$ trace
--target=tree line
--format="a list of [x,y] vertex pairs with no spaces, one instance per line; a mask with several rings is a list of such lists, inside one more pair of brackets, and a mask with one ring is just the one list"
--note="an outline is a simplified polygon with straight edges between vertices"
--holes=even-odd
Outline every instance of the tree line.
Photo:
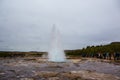
[[11,51],[0,51],[0,57],[5,57],[3,58],[10,57],[28,57],[29,56],[40,57],[45,53],[47,52],[37,52],[35,51],[25,52]]
[[109,59],[120,60],[120,42],[112,42],[112,43],[105,45],[90,46],[87,46],[86,48],[75,50],[68,50],[64,51],[66,52],[66,55],[73,56],[89,57],[96,58],[105,59]]

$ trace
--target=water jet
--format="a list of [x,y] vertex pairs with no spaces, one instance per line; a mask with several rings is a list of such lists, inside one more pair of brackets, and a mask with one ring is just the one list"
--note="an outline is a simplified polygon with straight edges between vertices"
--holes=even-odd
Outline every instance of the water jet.
[[65,54],[62,46],[61,37],[59,30],[57,29],[55,25],[53,25],[52,32],[51,40],[50,49],[48,52],[48,61],[55,62],[65,62],[66,60]]

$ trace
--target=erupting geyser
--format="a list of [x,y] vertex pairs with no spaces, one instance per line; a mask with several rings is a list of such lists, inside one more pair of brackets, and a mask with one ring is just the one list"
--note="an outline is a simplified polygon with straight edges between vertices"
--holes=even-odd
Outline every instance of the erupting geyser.
[[56,62],[65,62],[66,61],[66,57],[65,56],[64,51],[61,45],[61,40],[59,31],[58,31],[55,26],[54,24],[52,31],[52,40],[50,45],[50,49],[48,53],[48,57],[49,61]]

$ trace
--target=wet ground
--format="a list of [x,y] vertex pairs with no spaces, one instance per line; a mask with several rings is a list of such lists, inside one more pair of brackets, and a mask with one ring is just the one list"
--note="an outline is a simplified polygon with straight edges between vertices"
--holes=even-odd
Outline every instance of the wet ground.
[[26,57],[28,58],[7,58],[5,59],[1,58],[0,61],[0,80],[120,80],[120,64],[118,63],[105,60],[93,59],[88,58],[80,59],[70,59],[66,62],[64,63],[60,63],[48,62],[47,59],[35,58],[30,58]]

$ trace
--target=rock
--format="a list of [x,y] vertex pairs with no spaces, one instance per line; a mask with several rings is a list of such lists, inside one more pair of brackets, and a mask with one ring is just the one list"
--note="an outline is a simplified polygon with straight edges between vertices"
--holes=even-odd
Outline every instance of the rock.
[[36,76],[45,77],[56,77],[58,73],[59,72],[52,72],[46,71],[42,71],[40,72],[36,72],[35,74]]
[[81,78],[81,75],[77,73],[65,72],[67,73],[62,73],[61,75],[65,77],[72,78],[72,79],[77,78]]
[[89,71],[71,71],[70,73],[73,75],[71,76],[76,75],[84,79],[88,79],[89,80],[89,79],[92,80],[119,80],[120,78],[119,77],[108,74],[100,73]]
[[0,72],[0,75],[4,75],[5,73],[4,72]]
[[55,66],[48,66],[45,68],[62,68],[64,67],[57,65],[53,65]]
[[73,64],[77,67],[80,67],[80,65],[76,63]]
[[26,58],[23,60],[28,61],[36,61],[36,59],[34,58]]
[[61,73],[60,76],[64,78],[61,80],[85,80],[83,79],[82,79],[80,74],[78,73],[64,72],[66,73]]
[[49,78],[47,79],[49,80],[62,80],[58,77],[51,77]]
[[35,80],[32,78],[22,78],[19,80]]
[[36,72],[35,75],[43,78],[48,78],[48,80],[60,80],[62,76],[64,80],[64,78],[67,78],[69,80],[119,80],[120,78],[112,75],[108,74],[99,73],[91,71],[77,71],[63,72],[60,73],[56,72],[46,71],[42,71],[40,72]]

